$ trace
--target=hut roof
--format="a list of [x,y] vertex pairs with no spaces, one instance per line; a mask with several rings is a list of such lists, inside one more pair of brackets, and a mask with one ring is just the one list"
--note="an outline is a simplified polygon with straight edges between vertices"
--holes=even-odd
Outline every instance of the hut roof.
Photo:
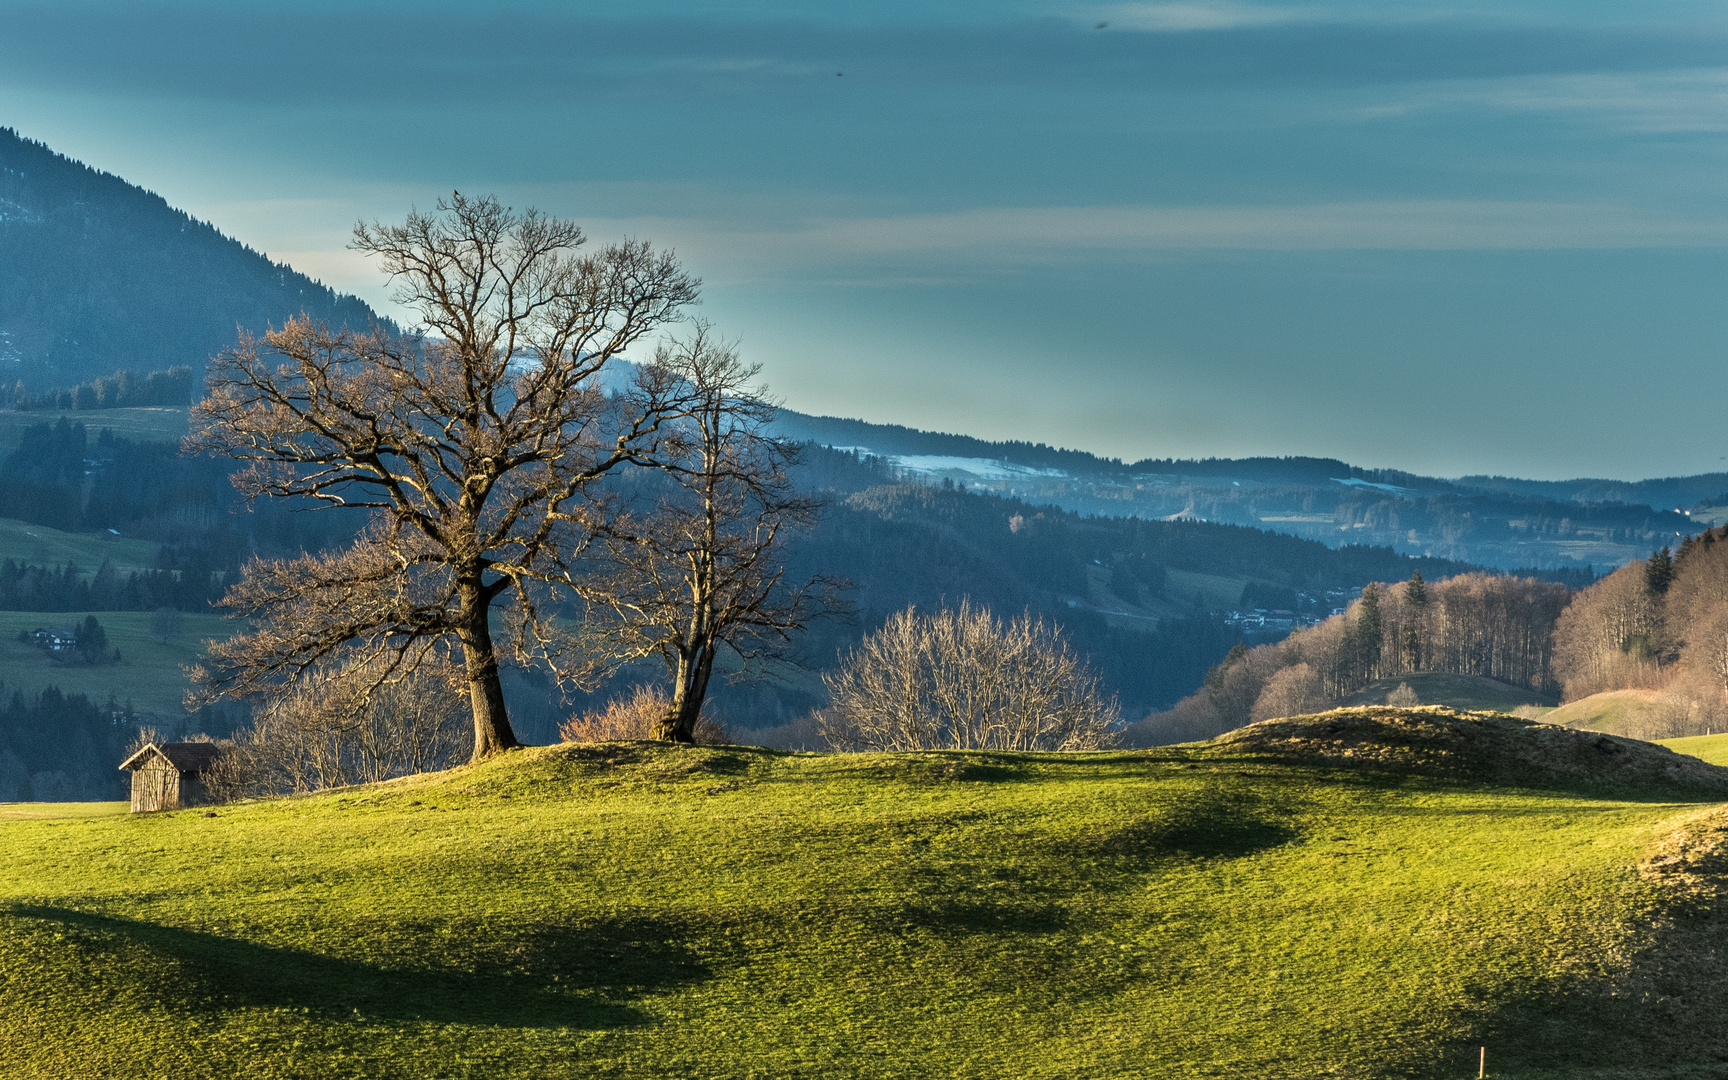
[[197,773],[206,771],[213,765],[221,750],[215,743],[206,742],[176,743],[149,744],[118,766],[122,770],[135,770],[142,767],[152,754],[160,755],[182,773]]

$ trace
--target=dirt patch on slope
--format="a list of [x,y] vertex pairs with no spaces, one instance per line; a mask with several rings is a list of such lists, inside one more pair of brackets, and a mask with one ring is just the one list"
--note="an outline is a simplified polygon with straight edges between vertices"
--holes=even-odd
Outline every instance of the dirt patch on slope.
[[1441,776],[1476,782],[1646,797],[1728,798],[1728,770],[1647,742],[1525,720],[1498,713],[1464,712],[1436,706],[1404,709],[1370,706],[1260,722],[1219,736],[1202,746],[1233,756],[1248,754],[1309,763]]

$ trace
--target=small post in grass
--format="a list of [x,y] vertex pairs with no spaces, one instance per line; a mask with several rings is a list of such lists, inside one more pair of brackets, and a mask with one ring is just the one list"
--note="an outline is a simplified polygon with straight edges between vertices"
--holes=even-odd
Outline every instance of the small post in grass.
[[1485,1078],[1485,1046],[1480,1047],[1478,1080]]

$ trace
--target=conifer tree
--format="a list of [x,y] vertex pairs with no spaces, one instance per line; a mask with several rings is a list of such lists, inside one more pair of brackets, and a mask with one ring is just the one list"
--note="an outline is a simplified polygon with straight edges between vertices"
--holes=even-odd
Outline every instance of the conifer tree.
[[1425,585],[1419,571],[1413,571],[1411,579],[1406,587],[1404,599],[1405,604],[1403,652],[1406,669],[1413,672],[1421,670],[1423,657],[1423,641],[1421,625],[1425,615],[1428,598]]
[[1379,677],[1380,671],[1382,624],[1380,608],[1380,586],[1371,582],[1363,588],[1354,629],[1359,676],[1364,683],[1370,682]]
[[1668,547],[1664,546],[1652,554],[1645,566],[1645,585],[1652,596],[1664,595],[1675,578],[1675,566]]

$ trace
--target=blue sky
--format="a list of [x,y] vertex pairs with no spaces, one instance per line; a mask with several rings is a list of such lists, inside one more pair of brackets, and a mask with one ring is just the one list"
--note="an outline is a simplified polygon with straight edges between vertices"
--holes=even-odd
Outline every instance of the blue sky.
[[773,387],[792,408],[1140,457],[1311,453],[1429,473],[1636,477],[1728,469],[1717,418],[1728,397],[1728,8],[1706,3],[1010,3],[362,4],[0,3],[0,124],[146,187],[274,256],[382,306],[380,279],[343,245],[357,218],[391,220],[455,187],[581,219],[597,241],[633,234],[675,248],[706,282],[704,314],[762,364]]

